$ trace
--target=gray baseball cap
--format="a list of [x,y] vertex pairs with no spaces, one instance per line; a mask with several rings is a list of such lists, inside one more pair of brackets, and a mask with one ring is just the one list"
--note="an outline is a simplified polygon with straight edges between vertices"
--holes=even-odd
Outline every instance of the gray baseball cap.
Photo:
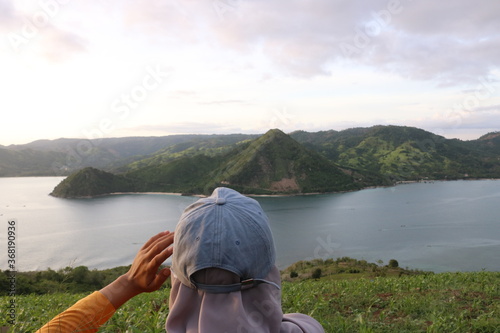
[[[215,189],[210,197],[200,199],[185,209],[175,230],[172,270],[176,277],[186,286],[212,293],[224,293],[247,289],[262,283],[272,284],[279,288],[277,284],[264,280],[275,264],[275,250],[273,238],[269,225],[268,218],[257,201],[253,199],[242,195],[237,191],[224,187],[220,187]],[[240,283],[227,285],[207,285],[198,283],[191,278],[193,274],[205,268],[217,268],[226,270],[234,273],[240,277]]]

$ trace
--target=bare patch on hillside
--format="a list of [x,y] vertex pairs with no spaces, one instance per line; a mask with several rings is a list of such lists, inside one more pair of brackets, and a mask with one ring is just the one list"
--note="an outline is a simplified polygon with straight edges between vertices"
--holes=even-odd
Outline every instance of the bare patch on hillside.
[[296,192],[300,190],[298,183],[297,185],[296,177],[292,177],[294,178],[283,178],[279,181],[272,182],[270,188],[270,189],[274,191],[287,192]]

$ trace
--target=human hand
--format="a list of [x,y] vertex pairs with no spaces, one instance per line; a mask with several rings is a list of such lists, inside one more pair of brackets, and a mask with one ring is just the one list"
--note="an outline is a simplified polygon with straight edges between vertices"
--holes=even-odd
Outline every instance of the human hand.
[[159,289],[170,275],[170,268],[164,268],[158,272],[160,266],[173,252],[172,246],[174,237],[174,233],[167,231],[158,234],[149,239],[141,248],[136,255],[129,271],[102,289],[101,291],[113,305],[117,309],[123,304],[131,298],[143,292],[151,292]]
[[160,287],[170,275],[170,268],[164,268],[158,272],[159,267],[167,258],[171,256],[173,252],[173,248],[171,245],[173,244],[174,234],[168,231],[165,231],[154,236],[145,243],[136,255],[131,267],[125,275],[132,285],[139,293],[146,292],[151,292],[159,289]]

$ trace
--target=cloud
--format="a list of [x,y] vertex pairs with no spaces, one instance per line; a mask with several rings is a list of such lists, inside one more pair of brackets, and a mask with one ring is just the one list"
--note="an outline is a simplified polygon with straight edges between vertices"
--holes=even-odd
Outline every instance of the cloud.
[[433,115],[433,116],[420,119],[406,120],[400,125],[412,126],[424,129],[437,134],[450,138],[475,139],[482,135],[493,131],[497,131],[500,127],[500,105],[493,105],[485,107],[479,107],[473,110],[469,111],[461,109],[450,109],[445,112]]
[[146,0],[139,2],[127,2],[124,6],[124,15],[123,19],[126,29],[132,31],[136,30],[140,31],[147,32],[149,37],[168,44],[181,41],[187,43],[202,42],[203,39],[200,33],[203,29],[200,25],[205,21],[205,15],[215,15],[210,5],[210,1],[176,0],[161,1],[159,0]]
[[240,133],[255,134],[255,132],[243,129],[240,127],[218,123],[180,122],[173,122],[169,124],[147,125],[142,125],[130,128],[119,129],[115,134],[119,136],[127,136],[131,135],[154,136],[161,135],[184,134],[231,134]]
[[215,0],[207,2],[175,1],[161,6],[154,2],[134,8],[134,22],[151,25],[158,24],[162,27],[161,34],[165,33],[174,38],[200,42],[217,47],[221,46],[245,54],[262,54],[280,74],[302,77],[332,74],[332,64],[350,63],[369,66],[416,80],[433,80],[439,85],[454,85],[475,80],[500,65],[500,19],[500,3],[487,0],[458,0],[453,2],[425,0],[375,0],[367,2],[321,0],[313,1],[299,0],[295,1],[281,0],[270,1],[258,0]]
[[[233,11],[225,12],[222,19],[213,21],[211,27],[215,37],[222,45],[245,52],[261,52],[278,68],[284,73],[293,76],[306,77],[329,74],[327,67],[329,63],[339,56],[338,45],[343,37],[343,32],[353,30],[352,22],[358,20],[360,13],[350,9],[352,5],[340,2],[324,1],[237,1],[238,6]],[[366,7],[371,7],[369,2]]]
[[0,0],[0,25],[3,25],[14,17],[14,9],[11,2],[8,0]]
[[[493,105],[481,107],[476,108],[475,112],[489,112],[500,113],[500,104],[496,104],[498,105]],[[500,117],[499,120],[500,122]]]
[[170,98],[179,99],[191,99],[197,97],[198,93],[196,91],[192,90],[173,90],[169,95]]
[[246,101],[242,100],[214,100],[216,101],[212,101],[198,102],[198,104],[207,105],[216,105],[233,104],[243,104],[247,105],[250,104]]
[[0,0],[0,29],[4,31],[10,50],[18,54],[26,51],[42,56],[42,58],[52,61],[63,61],[75,54],[85,51],[86,40],[74,32],[61,28],[54,24],[55,19],[63,8],[58,2],[51,3],[39,2],[39,6],[29,11],[15,8],[12,1],[4,0]]
[[[436,80],[441,86],[476,80],[478,76],[487,75],[492,68],[499,66],[500,62],[500,22],[497,18],[500,13],[500,3],[460,1],[448,2],[420,1],[413,3],[409,1],[391,1],[400,5],[390,9],[388,1],[370,1],[371,6],[361,8],[354,3],[342,6],[336,1],[328,5],[302,8],[303,1],[297,1],[287,5],[282,2],[273,15],[261,14],[268,20],[252,25],[258,27],[253,39],[263,39],[264,50],[274,61],[287,67],[294,73],[308,76],[327,73],[328,64],[346,59],[353,62],[393,72],[412,79],[423,80]],[[223,30],[227,34],[240,34],[233,37],[233,41],[250,39],[245,33],[249,30],[242,26]],[[249,20],[237,22],[245,26],[251,25],[251,21],[262,21],[250,15],[244,15]],[[355,51],[350,53],[345,51],[350,45]],[[277,18],[278,23],[272,21]]]
[[[137,31],[157,45],[170,46],[173,53],[185,48],[203,50],[209,49],[214,53],[227,51],[249,59],[253,68],[262,71],[264,76],[281,75],[303,78],[328,75],[336,75],[335,66],[357,65],[368,66],[377,70],[390,72],[414,80],[426,80],[440,86],[462,85],[476,81],[478,77],[487,75],[500,66],[500,2],[488,0],[469,0],[443,1],[421,0],[417,1],[399,0],[344,1],[336,0],[297,1],[281,0],[210,0],[206,1],[184,0],[147,0],[110,5],[99,2],[90,2],[81,8],[89,10],[109,10],[116,7],[112,20],[121,22],[125,32],[133,37]],[[86,38],[75,31],[59,28],[50,20],[47,24],[48,29],[39,30],[39,34],[49,34],[41,46],[46,57],[53,60],[61,61],[72,55],[85,51]],[[0,0],[0,29],[20,33],[25,18],[31,19],[35,13],[21,12],[15,8],[12,1]],[[61,46],[62,53],[58,56],[52,47]],[[269,65],[265,68],[262,58]]]
[[44,57],[49,60],[55,62],[62,62],[77,54],[85,52],[86,48],[87,40],[76,34],[61,29],[57,29],[53,27],[48,27],[41,38],[40,44],[40,50]]
[[444,1],[436,2],[427,0],[414,2],[408,1],[402,1],[408,4],[405,9],[406,14],[394,18],[395,24],[405,31],[414,35],[431,36],[438,34],[446,35],[468,39],[475,39],[490,35],[497,35],[499,24],[498,19],[498,13],[500,9],[500,3],[486,0],[469,1],[467,0],[458,0],[451,2]]

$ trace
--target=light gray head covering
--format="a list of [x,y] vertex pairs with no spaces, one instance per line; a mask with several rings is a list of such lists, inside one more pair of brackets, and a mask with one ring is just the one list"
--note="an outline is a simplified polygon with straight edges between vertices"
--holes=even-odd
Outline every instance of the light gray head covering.
[[[203,198],[186,208],[180,219],[175,231],[174,242],[174,252],[172,262],[172,270],[181,283],[189,287],[215,293],[229,292],[249,288],[264,282],[277,285],[265,279],[275,263],[275,249],[272,235],[267,217],[256,200],[242,195],[236,191],[225,187],[215,189],[210,197]],[[241,278],[240,283],[228,285],[207,285],[198,283],[191,278],[193,274],[205,268],[220,268],[234,273]]]
[[275,251],[273,239],[267,218],[257,201],[228,188],[217,188],[210,197],[201,199],[186,208],[175,231],[171,278],[172,284],[169,301],[169,312],[166,322],[166,330],[170,333],[279,333],[324,333],[322,326],[311,317],[301,314],[283,314],[281,307],[280,273],[275,264]]

